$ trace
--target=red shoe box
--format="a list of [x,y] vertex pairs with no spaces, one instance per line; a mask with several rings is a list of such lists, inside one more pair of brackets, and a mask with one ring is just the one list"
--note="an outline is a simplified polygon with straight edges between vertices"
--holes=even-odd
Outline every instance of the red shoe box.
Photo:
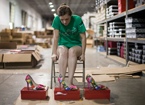
[[[126,11],[126,0],[118,0],[118,12],[121,13],[125,11]],[[134,7],[134,1],[133,0],[129,0],[129,9],[135,8]]]
[[[109,41],[108,42],[108,47],[111,48],[117,48],[117,42]],[[104,41],[104,45],[106,49],[106,41]]]
[[110,89],[102,90],[88,89],[88,87],[85,87],[84,90],[85,99],[110,99]]
[[41,100],[46,99],[46,98],[48,95],[48,87],[45,88],[45,90],[31,90],[33,89],[29,87],[29,91],[27,88],[28,87],[24,87],[21,91],[21,99],[40,99]]
[[122,58],[124,58],[124,47],[122,45],[121,48],[120,53]]
[[64,90],[64,88],[60,90],[57,86],[54,91],[54,99],[57,100],[79,100],[80,98],[80,92],[79,87],[77,90],[73,91],[74,90],[70,91],[72,90],[68,91]]

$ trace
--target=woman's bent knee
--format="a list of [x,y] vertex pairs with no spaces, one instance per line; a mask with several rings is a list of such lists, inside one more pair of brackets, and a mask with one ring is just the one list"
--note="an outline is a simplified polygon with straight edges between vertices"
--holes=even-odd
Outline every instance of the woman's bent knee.
[[58,55],[63,57],[67,57],[68,53],[68,49],[64,46],[58,46]]

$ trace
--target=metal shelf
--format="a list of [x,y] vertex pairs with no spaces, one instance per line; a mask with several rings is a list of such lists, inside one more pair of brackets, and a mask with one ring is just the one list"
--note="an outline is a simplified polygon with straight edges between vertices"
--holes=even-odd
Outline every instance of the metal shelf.
[[107,40],[110,41],[116,41],[125,42],[125,38],[113,38],[107,37]]
[[128,15],[132,14],[145,10],[145,4],[143,5],[142,5],[138,7],[128,10]]
[[144,44],[145,44],[145,38],[136,38],[138,39],[127,38],[127,42],[137,43]]
[[[114,16],[108,19],[102,21],[96,24],[103,24],[103,23],[111,21],[117,19],[124,17],[125,17],[126,13],[126,11],[122,13]],[[128,10],[128,15],[132,14],[145,10],[145,4],[143,5],[142,5],[138,7]]]

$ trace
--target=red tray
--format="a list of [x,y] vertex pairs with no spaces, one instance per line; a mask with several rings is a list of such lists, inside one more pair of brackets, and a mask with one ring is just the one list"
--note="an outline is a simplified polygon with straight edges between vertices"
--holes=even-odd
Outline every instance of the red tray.
[[88,89],[88,87],[87,87],[84,88],[85,99],[110,99],[110,89],[102,90],[101,90]]
[[54,91],[54,99],[57,100],[79,100],[80,98],[80,92],[79,87],[77,90],[73,91],[67,91],[63,89],[60,90],[57,86]]
[[46,97],[48,94],[48,89],[47,86],[45,90],[31,90],[33,89],[29,87],[29,91],[27,88],[28,87],[24,87],[21,91],[21,99],[40,99],[41,100],[46,99]]

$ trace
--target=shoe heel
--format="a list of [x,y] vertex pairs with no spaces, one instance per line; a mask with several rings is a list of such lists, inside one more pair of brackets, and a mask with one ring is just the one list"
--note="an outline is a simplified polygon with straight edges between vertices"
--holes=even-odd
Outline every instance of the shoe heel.
[[91,82],[87,81],[88,88],[91,89],[90,83]]
[[27,90],[29,90],[29,83],[27,81]]
[[59,82],[59,88],[61,91],[61,82]]

